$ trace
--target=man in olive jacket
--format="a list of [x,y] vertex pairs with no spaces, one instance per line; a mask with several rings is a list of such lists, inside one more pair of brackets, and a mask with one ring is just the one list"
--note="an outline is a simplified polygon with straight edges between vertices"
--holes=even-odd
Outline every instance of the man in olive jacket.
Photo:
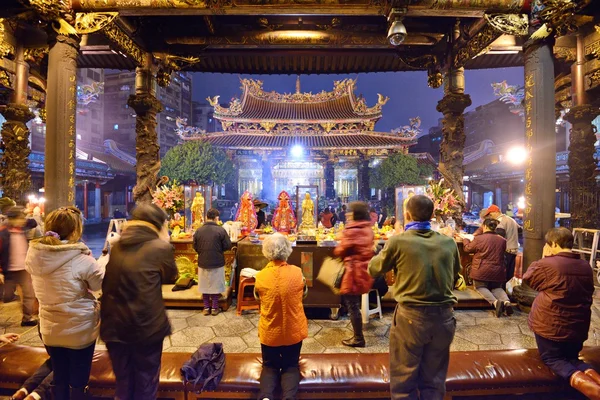
[[141,204],[132,211],[132,221],[128,222],[121,235],[119,242],[111,249],[110,256],[102,286],[100,336],[106,344],[116,378],[116,387],[115,398],[122,400],[145,399],[155,399],[158,388],[163,341],[172,331],[162,296],[161,285],[175,282],[178,273],[171,244],[159,237],[163,237],[166,229],[166,213],[156,206],[149,204]]
[[391,399],[418,399],[443,400],[445,392],[445,382],[449,359],[449,349],[454,337],[456,322],[453,311],[453,305],[458,301],[452,291],[459,276],[461,266],[459,252],[454,240],[431,230],[429,222],[433,213],[433,203],[427,196],[415,195],[408,200],[405,212],[405,232],[389,239],[385,247],[369,264],[369,273],[376,277],[394,269],[395,279],[393,294],[398,304],[395,311],[390,334],[390,373]]

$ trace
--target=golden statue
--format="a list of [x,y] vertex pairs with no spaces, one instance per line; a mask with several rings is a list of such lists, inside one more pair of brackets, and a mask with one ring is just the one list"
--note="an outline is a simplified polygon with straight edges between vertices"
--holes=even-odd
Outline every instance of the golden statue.
[[311,198],[310,193],[307,192],[303,201],[302,202],[302,222],[300,228],[301,230],[310,229],[315,229],[314,208],[314,203]]
[[203,196],[200,192],[196,192],[191,208],[192,218],[192,228],[195,229],[199,228],[204,221],[205,200]]

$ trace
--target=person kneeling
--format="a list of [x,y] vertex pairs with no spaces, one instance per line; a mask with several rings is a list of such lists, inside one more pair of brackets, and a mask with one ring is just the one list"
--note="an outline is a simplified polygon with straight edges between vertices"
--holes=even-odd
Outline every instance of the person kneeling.
[[463,239],[464,250],[470,253],[474,253],[470,275],[476,289],[495,309],[496,317],[500,317],[504,311],[508,317],[513,314],[512,306],[506,292],[502,289],[506,276],[506,269],[504,260],[507,241],[495,232],[499,223],[496,219],[488,218],[482,223],[483,233],[475,237],[472,242],[467,239]]
[[531,287],[539,292],[533,303],[528,319],[530,329],[534,332],[541,359],[555,374],[569,381],[570,385],[592,400],[600,400],[600,375],[589,365],[577,358],[587,337],[590,326],[592,298],[594,290],[593,272],[588,263],[571,251],[574,240],[572,233],[567,228],[553,228],[548,231],[545,237],[545,245],[542,259],[531,264],[522,279]]
[[299,359],[303,339],[308,336],[308,323],[304,311],[302,302],[307,292],[306,282],[299,267],[287,264],[286,260],[292,252],[291,244],[285,236],[277,233],[267,237],[263,243],[262,250],[263,254],[269,261],[266,267],[257,273],[254,293],[256,298],[260,301],[260,316],[258,330],[262,353],[263,367],[260,377],[260,387],[259,400],[274,400],[274,392],[278,382],[282,385],[282,400],[291,400],[296,398],[300,380]]

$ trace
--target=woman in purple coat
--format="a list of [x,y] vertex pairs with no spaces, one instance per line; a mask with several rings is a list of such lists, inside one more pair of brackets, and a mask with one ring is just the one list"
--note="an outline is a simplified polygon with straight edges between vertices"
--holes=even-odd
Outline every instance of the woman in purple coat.
[[542,259],[531,264],[523,277],[524,281],[535,290],[539,292],[533,303],[528,319],[530,329],[534,332],[541,359],[554,373],[569,381],[570,385],[592,400],[600,400],[600,375],[587,364],[577,358],[587,337],[590,326],[592,298],[594,290],[593,275],[590,265],[577,254],[572,252],[574,238],[569,230],[563,227],[550,229],[545,237],[545,245]]
[[470,276],[473,281],[475,288],[495,309],[496,317],[500,317],[505,312],[507,316],[512,315],[513,311],[510,301],[506,293],[502,287],[506,278],[504,255],[506,248],[506,240],[495,232],[499,223],[496,219],[488,218],[482,223],[483,233],[476,236],[472,242],[466,239],[463,240],[464,250],[474,254],[471,266]]

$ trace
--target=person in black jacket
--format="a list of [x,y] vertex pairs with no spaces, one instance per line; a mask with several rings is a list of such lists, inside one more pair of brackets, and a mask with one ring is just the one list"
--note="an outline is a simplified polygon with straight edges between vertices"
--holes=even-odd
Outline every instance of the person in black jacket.
[[207,211],[207,222],[194,233],[193,242],[194,249],[198,254],[198,282],[199,290],[203,295],[204,308],[203,314],[216,316],[219,312],[219,307],[218,303],[220,294],[225,291],[225,280],[224,269],[225,263],[224,252],[232,248],[232,244],[228,235],[224,228],[218,225],[219,217],[219,211],[213,208]]
[[161,285],[174,282],[178,274],[174,259],[173,249],[169,242],[161,238],[167,228],[166,223],[167,216],[163,210],[152,204],[141,204],[132,211],[132,219],[123,229],[120,240],[112,247],[102,286],[100,337],[106,344],[116,379],[115,398],[122,400],[135,399],[155,399],[158,389],[162,350],[164,338],[172,333],[162,296]]

